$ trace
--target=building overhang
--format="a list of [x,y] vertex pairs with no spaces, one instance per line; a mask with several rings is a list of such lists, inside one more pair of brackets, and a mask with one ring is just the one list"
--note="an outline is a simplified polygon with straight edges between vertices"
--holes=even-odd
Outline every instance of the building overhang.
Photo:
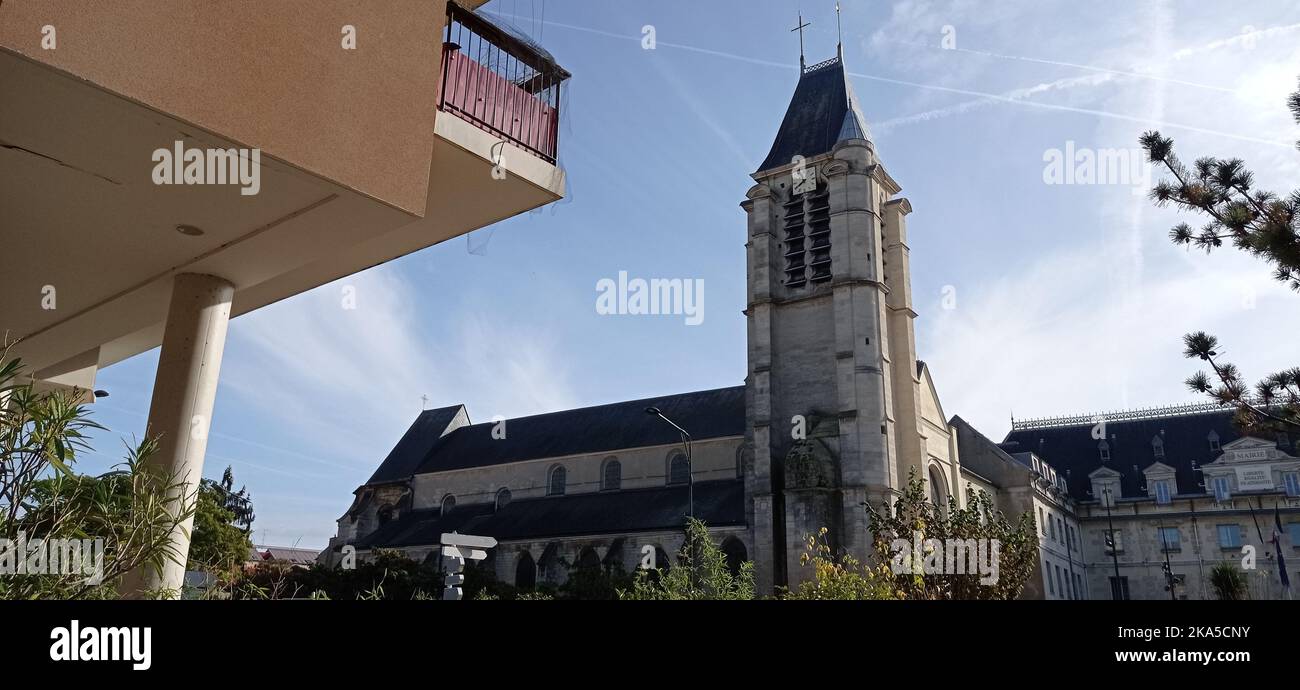
[[[138,63],[142,74],[156,68],[146,51],[129,51],[100,34],[104,59],[119,69],[98,71],[71,42],[69,17],[59,50],[42,53],[12,27],[0,32],[0,233],[7,239],[4,271],[0,271],[0,335],[21,341],[12,351],[37,378],[80,388],[93,387],[95,370],[160,345],[173,277],[181,272],[218,275],[236,285],[231,315],[236,316],[562,198],[566,179],[558,167],[452,114],[434,110],[440,56],[436,33],[416,32],[428,48],[405,44],[400,68],[429,78],[391,96],[419,100],[402,111],[412,115],[383,131],[356,128],[360,120],[281,122],[270,128],[239,121],[212,103],[203,85],[225,83],[218,73],[179,74],[171,92],[133,81],[121,72]],[[156,151],[174,151],[260,150],[257,191],[245,184],[159,184]],[[250,117],[286,118],[277,93],[271,103],[250,103]],[[326,109],[335,94],[307,88],[299,107]],[[327,142],[341,133],[327,127],[344,127],[357,147],[306,146],[315,135]],[[0,24],[30,21],[20,8],[0,5]],[[388,160],[361,160],[370,149],[407,152]],[[204,14],[196,3],[179,13]],[[442,3],[429,16],[437,22]]]

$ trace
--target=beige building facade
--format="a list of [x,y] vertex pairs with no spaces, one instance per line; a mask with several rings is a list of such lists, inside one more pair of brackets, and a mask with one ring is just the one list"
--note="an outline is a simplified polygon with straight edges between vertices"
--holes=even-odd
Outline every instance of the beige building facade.
[[[1065,497],[1058,512],[1079,538],[1072,556],[1082,564],[1083,592],[1090,599],[1217,599],[1210,575],[1216,565],[1231,564],[1245,578],[1250,599],[1291,599],[1291,588],[1283,586],[1279,560],[1290,584],[1300,584],[1300,458],[1296,458],[1296,434],[1267,431],[1245,436],[1234,424],[1231,414],[1214,404],[1197,404],[1114,413],[1017,422],[1000,447],[1008,452],[1030,454],[1052,464],[1058,476],[1065,475]],[[1045,547],[1041,558],[1064,564],[1061,553],[1054,556]]]
[[[147,432],[161,439],[151,463],[182,480],[191,494],[201,478],[229,319],[562,198],[566,179],[555,163],[561,87],[568,74],[541,48],[491,24],[474,12],[480,0],[397,0],[381,3],[341,0],[112,2],[10,0],[0,4],[0,235],[8,241],[0,280],[0,329],[37,387],[77,391],[90,403],[98,369],[161,345]],[[127,594],[180,587],[182,567],[172,564],[159,577],[140,572],[123,586]],[[181,555],[188,550],[188,524],[172,537]]]

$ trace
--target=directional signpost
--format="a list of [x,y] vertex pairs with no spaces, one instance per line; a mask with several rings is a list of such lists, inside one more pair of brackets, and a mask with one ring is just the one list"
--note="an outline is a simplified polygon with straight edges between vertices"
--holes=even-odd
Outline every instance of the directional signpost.
[[460,534],[454,532],[441,534],[442,561],[446,574],[443,600],[461,600],[463,595],[461,586],[464,582],[463,570],[466,560],[479,561],[486,559],[487,555],[486,549],[494,548],[497,544],[496,538]]

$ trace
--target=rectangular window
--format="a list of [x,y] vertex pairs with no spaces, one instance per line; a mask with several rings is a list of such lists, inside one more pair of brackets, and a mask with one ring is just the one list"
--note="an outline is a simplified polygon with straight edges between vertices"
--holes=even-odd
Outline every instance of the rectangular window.
[[1112,575],[1109,579],[1111,586],[1112,598],[1115,600],[1129,600],[1129,595],[1128,579],[1126,576],[1117,578]]
[[1049,526],[1050,537],[1053,541],[1057,539],[1055,518],[1053,516],[1049,516],[1049,520],[1048,524]]
[[1230,482],[1228,477],[1215,477],[1213,480],[1213,488],[1216,501],[1222,502],[1227,500],[1231,497],[1230,486]]
[[1049,591],[1049,595],[1055,595],[1055,589],[1052,574],[1052,568],[1049,562],[1044,559],[1045,572],[1046,570],[1045,578]]
[[1239,548],[1242,544],[1240,526],[1235,524],[1219,524],[1217,528],[1219,544],[1221,548]]
[[1073,578],[1075,599],[1077,600],[1082,598],[1082,591],[1081,587],[1080,578],[1078,574],[1074,574]]
[[1163,551],[1181,551],[1180,538],[1180,533],[1177,527],[1161,527],[1158,532]]
[[1171,500],[1170,483],[1166,480],[1162,480],[1154,482],[1155,494],[1156,500],[1158,504],[1169,504]]
[[1300,522],[1295,522],[1287,524],[1289,535],[1293,548],[1300,548]]
[[1061,592],[1062,597],[1068,598],[1069,596],[1067,588],[1065,584],[1063,569],[1058,565],[1056,568],[1056,573],[1059,591]]
[[1122,530],[1116,529],[1108,533],[1110,543],[1106,545],[1106,552],[1108,556],[1113,552],[1118,552],[1122,553],[1124,550],[1122,539]]
[[1286,494],[1293,497],[1300,496],[1300,473],[1294,472],[1288,472],[1283,475],[1283,478]]

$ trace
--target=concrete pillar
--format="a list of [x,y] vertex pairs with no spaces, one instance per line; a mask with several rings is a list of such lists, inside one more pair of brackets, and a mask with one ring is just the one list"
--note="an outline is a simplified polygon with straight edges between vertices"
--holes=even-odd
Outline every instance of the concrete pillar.
[[[160,437],[158,451],[149,461],[149,465],[184,480],[186,495],[195,495],[200,482],[234,289],[231,283],[216,276],[197,274],[180,274],[175,277],[149,413],[147,435]],[[123,595],[132,599],[147,590],[166,589],[181,590],[185,570],[184,563],[189,547],[189,534],[193,521],[191,516],[171,537],[183,563],[167,562],[161,574],[144,569],[127,574],[120,588]]]

